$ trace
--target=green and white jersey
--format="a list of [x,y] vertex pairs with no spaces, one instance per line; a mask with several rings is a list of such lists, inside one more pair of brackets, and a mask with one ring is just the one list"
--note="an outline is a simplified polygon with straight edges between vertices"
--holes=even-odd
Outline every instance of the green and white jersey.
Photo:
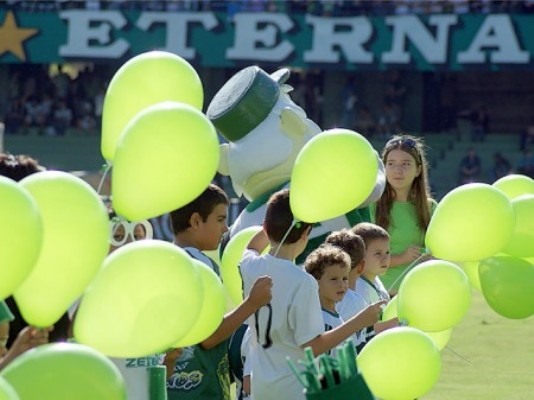
[[[322,314],[325,328],[325,332],[329,331],[337,327],[342,325],[344,322],[340,315],[336,312],[329,311],[322,307]],[[328,354],[335,357],[336,353],[335,352],[335,348],[328,350],[327,353]]]
[[[314,224],[305,250],[296,260],[297,264],[302,264],[309,253],[321,245],[330,233],[344,228],[348,229],[361,222],[370,222],[370,217],[369,208],[365,207],[360,209],[355,209],[342,216],[322,222]],[[288,184],[276,188],[270,192],[263,195],[249,204],[241,213],[231,227],[230,232],[230,237],[232,237],[240,231],[251,226],[262,225],[266,213],[267,203],[272,194],[288,186]]]
[[[228,352],[229,340],[226,340],[216,346],[208,350],[203,348],[199,345],[192,346],[184,348],[182,354],[176,361],[173,375],[167,381],[167,394],[169,400],[187,399],[188,400],[230,400],[230,380],[228,356]],[[216,265],[210,258],[196,248],[188,247],[183,249],[194,258],[204,263],[218,273],[215,267]]]

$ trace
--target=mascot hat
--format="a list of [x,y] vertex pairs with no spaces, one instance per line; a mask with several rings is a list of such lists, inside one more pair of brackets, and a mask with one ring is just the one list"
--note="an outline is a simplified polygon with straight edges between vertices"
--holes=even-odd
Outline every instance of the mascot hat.
[[241,70],[230,79],[215,95],[208,108],[206,114],[219,132],[227,141],[234,142],[244,137],[262,122],[270,114],[280,95],[280,86],[286,82],[290,74],[289,69],[281,69],[270,75],[256,65]]

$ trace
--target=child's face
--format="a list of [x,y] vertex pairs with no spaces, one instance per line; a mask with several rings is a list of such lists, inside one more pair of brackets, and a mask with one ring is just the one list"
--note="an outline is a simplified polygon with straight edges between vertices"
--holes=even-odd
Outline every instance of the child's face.
[[367,278],[373,279],[377,276],[385,275],[389,266],[390,260],[389,239],[376,239],[369,242],[366,248],[365,257],[365,262],[363,271],[363,275]]
[[410,154],[399,149],[394,149],[387,155],[386,164],[386,175],[387,181],[396,191],[410,189],[412,184],[415,179],[421,173],[421,167],[417,165],[415,158]]
[[227,220],[227,214],[228,206],[225,204],[218,204],[208,216],[205,221],[200,221],[199,232],[199,249],[208,251],[217,249],[224,233],[228,231]]
[[319,295],[322,303],[335,303],[342,300],[348,288],[348,283],[350,267],[343,264],[336,264],[327,267],[318,282],[319,288]]

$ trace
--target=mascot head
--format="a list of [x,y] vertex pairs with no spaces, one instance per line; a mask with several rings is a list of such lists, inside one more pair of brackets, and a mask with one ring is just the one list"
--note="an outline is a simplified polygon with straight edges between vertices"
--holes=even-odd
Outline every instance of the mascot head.
[[290,74],[289,69],[281,69],[270,75],[257,66],[252,66],[239,71],[218,91],[209,106],[206,114],[220,133],[228,142],[221,145],[221,157],[219,172],[224,175],[230,176],[235,192],[251,201],[289,181],[296,157],[306,142],[321,131],[315,123],[307,118],[305,111],[291,100],[289,93],[292,89],[286,82]]

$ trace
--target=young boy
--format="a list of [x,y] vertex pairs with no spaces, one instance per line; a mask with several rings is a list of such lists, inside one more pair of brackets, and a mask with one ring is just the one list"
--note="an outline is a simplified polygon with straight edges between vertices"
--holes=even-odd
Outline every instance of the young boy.
[[[290,207],[288,190],[282,190],[272,195],[268,203],[263,229],[251,240],[241,262],[241,271],[243,278],[245,293],[249,292],[253,282],[258,276],[267,275],[271,276],[273,281],[273,291],[271,304],[255,313],[250,322],[252,333],[250,348],[252,397],[256,400],[285,399],[297,400],[304,399],[303,388],[289,368],[287,361],[287,356],[296,364],[299,359],[304,359],[304,348],[311,347],[315,355],[322,354],[341,343],[355,332],[376,322],[380,312],[380,306],[385,302],[379,302],[370,306],[340,326],[325,333],[318,292],[318,284],[314,278],[296,265],[294,260],[305,249],[312,224],[299,222],[295,223]],[[271,247],[270,252],[262,256],[261,253],[269,243]]]
[[[356,294],[367,304],[371,304],[379,300],[389,301],[390,297],[379,277],[387,272],[390,260],[389,239],[389,235],[387,231],[374,223],[358,223],[351,231],[361,237],[365,245],[365,251],[363,261],[363,269],[360,276],[356,281],[355,290]],[[358,337],[357,350],[361,351],[367,342],[377,334],[387,329],[398,326],[398,319],[394,318],[390,320],[376,323],[373,327],[369,327],[359,333]]]
[[[337,311],[336,306],[343,298],[348,289],[349,274],[350,268],[350,256],[338,247],[327,245],[320,247],[309,254],[304,263],[305,270],[317,280],[319,288],[319,298],[322,310],[325,331],[329,331],[343,324],[344,320],[340,316]],[[326,354],[331,354],[333,350],[329,350]]]
[[[173,368],[174,372],[167,381],[168,400],[181,399],[224,400],[230,399],[230,380],[228,358],[228,345],[230,336],[257,310],[271,300],[272,280],[266,276],[260,276],[253,284],[248,297],[234,310],[226,315],[218,329],[208,338],[201,343],[184,349],[177,359],[176,351],[167,353],[164,365]],[[181,247],[194,258],[205,263],[217,273],[219,272],[218,265],[201,251],[217,249],[222,236],[228,229],[226,222],[229,200],[224,191],[216,185],[211,184],[199,197],[187,205],[170,213],[172,227],[176,244]]]
[[332,232],[325,240],[325,244],[331,245],[339,248],[349,255],[350,259],[350,269],[348,281],[348,289],[343,298],[337,305],[337,309],[339,314],[343,320],[348,320],[366,307],[368,303],[358,294],[355,291],[356,282],[363,270],[364,263],[363,262],[365,250],[365,245],[362,238],[346,228],[341,230]]

